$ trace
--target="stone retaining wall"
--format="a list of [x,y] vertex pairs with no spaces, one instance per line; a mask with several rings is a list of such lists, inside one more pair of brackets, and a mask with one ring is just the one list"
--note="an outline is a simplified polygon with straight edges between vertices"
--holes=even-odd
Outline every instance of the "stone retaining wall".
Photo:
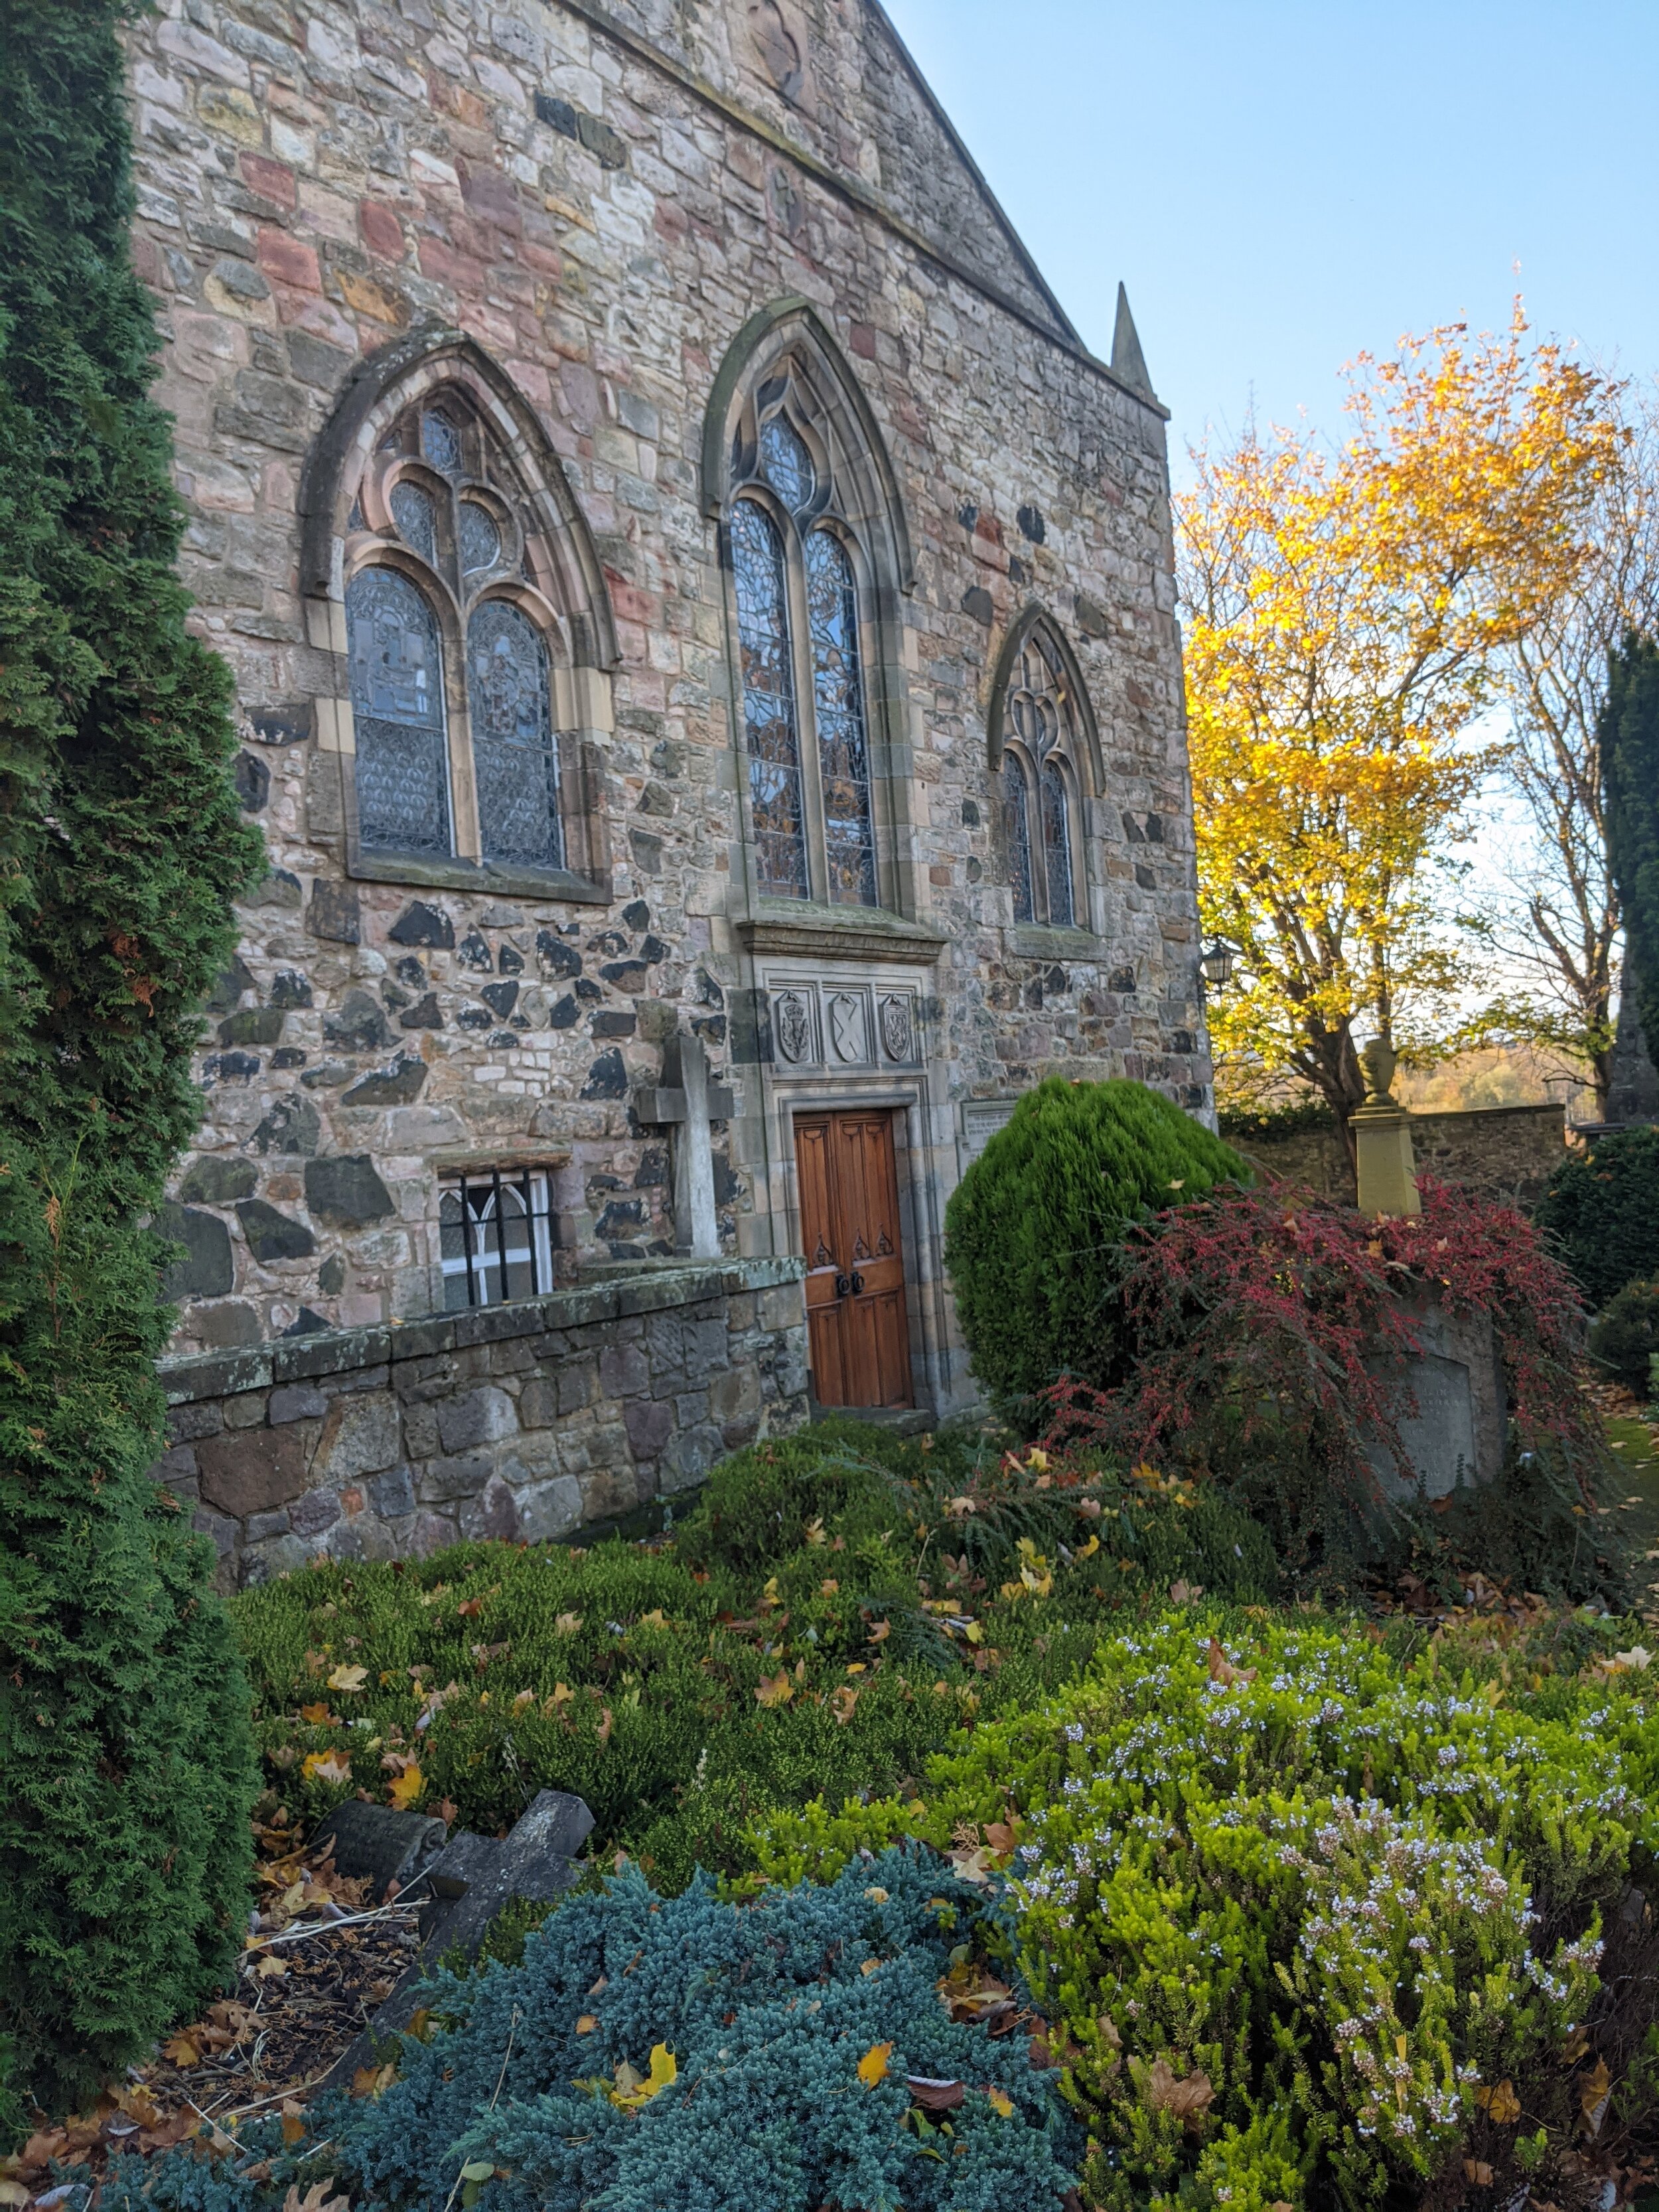
[[[1559,1103],[1413,1115],[1412,1133],[1419,1173],[1529,1209],[1540,1201],[1550,1176],[1566,1155],[1565,1109]],[[1231,1140],[1245,1158],[1282,1180],[1352,1203],[1353,1179],[1340,1135],[1334,1129],[1297,1130],[1285,1135],[1263,1133]]]
[[774,1258],[638,1268],[524,1303],[391,1326],[318,1334],[246,1350],[163,1360],[171,1447],[152,1472],[216,1540],[224,1588],[259,1582],[324,1553],[349,1558],[418,1556],[463,1538],[556,1540],[696,1483],[722,1454],[799,1425],[809,1410],[802,1261]]

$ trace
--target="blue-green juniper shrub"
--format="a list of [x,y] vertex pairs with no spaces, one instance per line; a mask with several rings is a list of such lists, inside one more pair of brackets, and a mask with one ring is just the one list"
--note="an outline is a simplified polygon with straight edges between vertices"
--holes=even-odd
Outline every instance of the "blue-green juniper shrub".
[[[148,2173],[112,2169],[100,2212],[275,2212],[288,2184],[325,2178],[363,2212],[442,2212],[453,2202],[483,2212],[816,2212],[827,2204],[881,2212],[1061,2212],[1073,2188],[1080,2134],[1054,2094],[1055,2075],[1033,2063],[1030,2018],[1007,2007],[998,2033],[953,2020],[939,1984],[972,1982],[971,1962],[1000,1942],[983,1890],[958,1881],[931,1854],[898,1849],[858,1862],[827,1887],[769,1890],[746,1905],[724,1900],[702,1875],[678,1899],[664,1900],[631,1866],[560,1907],[526,1942],[522,1965],[434,1983],[428,2039],[403,2039],[398,2078],[373,2100],[323,2100],[307,2115],[307,2134],[258,2181],[223,2172],[209,2205],[196,2160],[176,2154]],[[615,2101],[634,2078],[648,2081],[657,2045],[673,2055],[674,2081],[631,2107]],[[934,2084],[931,2110],[912,2084]]]

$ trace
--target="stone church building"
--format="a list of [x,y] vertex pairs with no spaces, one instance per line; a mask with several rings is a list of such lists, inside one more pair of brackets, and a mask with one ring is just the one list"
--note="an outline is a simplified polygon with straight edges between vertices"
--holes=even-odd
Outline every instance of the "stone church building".
[[1087,351],[873,0],[167,0],[130,33],[142,272],[159,298],[198,627],[235,672],[243,727],[238,788],[265,837],[270,872],[242,902],[240,952],[211,1000],[200,1066],[205,1116],[166,1224],[183,1246],[167,1480],[217,1537],[228,1575],[268,1573],[315,1553],[422,1549],[462,1534],[555,1535],[683,1487],[719,1454],[823,1403],[945,1414],[974,1397],[940,1261],[944,1206],[965,1164],[1042,1074],[1139,1077],[1200,1114],[1210,1108],[1162,410],[1121,295],[1113,362]]

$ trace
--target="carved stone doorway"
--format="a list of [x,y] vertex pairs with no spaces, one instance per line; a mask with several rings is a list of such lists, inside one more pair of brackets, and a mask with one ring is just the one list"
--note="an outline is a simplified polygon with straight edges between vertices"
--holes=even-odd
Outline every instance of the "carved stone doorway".
[[796,1115],[794,1132],[805,1254],[807,1261],[806,1297],[813,1394],[821,1407],[906,1409],[915,1406],[892,1114],[890,1110],[849,1110]]

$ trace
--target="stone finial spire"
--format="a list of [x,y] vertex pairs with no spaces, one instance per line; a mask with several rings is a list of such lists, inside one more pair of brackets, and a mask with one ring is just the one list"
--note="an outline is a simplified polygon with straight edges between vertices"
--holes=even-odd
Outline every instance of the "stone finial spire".
[[1135,391],[1152,399],[1155,395],[1123,283],[1119,283],[1114,341],[1110,363],[1113,372]]

